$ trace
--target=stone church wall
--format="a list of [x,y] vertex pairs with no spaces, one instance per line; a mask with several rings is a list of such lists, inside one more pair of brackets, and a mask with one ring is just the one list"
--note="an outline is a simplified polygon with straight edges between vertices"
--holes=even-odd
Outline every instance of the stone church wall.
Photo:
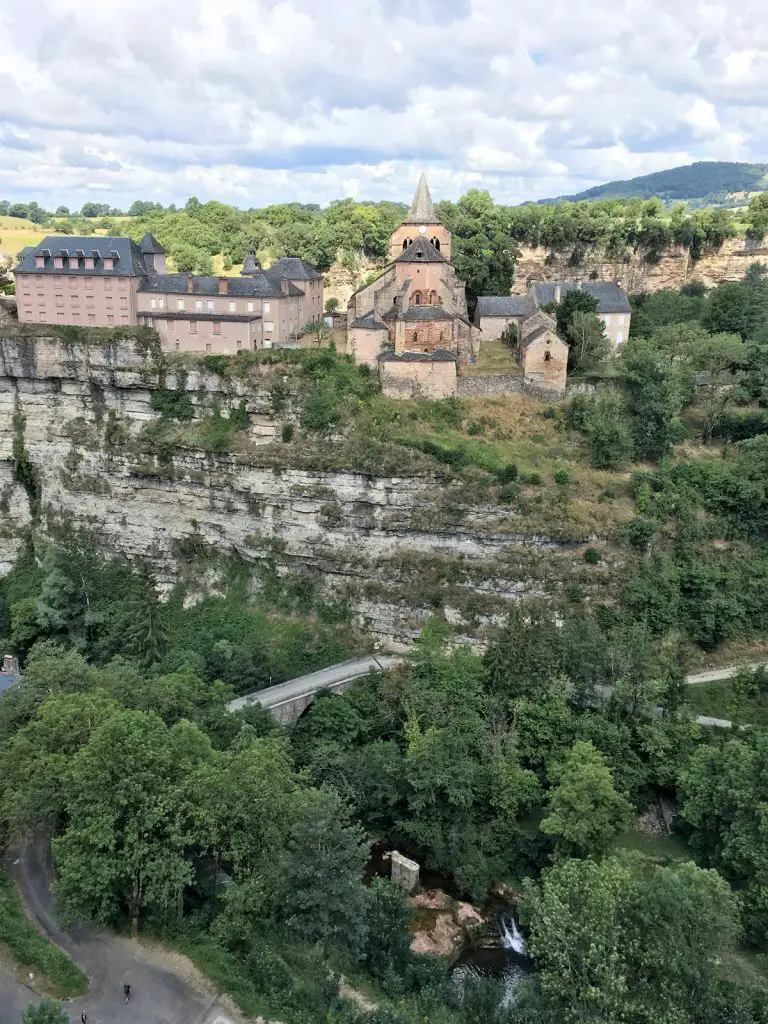
[[457,386],[456,363],[452,361],[422,362],[405,360],[401,362],[393,361],[384,361],[380,363],[380,380],[383,393],[389,397],[398,398],[408,398],[423,397],[438,399],[457,396]]

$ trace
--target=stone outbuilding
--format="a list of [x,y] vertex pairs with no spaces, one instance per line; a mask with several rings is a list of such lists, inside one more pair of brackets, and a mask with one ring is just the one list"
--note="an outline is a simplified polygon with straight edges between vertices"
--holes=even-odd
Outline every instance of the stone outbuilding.
[[538,311],[535,315],[522,322],[517,347],[519,359],[527,386],[565,393],[569,346],[557,335],[555,319],[542,311]]
[[514,325],[519,338],[521,321],[536,311],[535,301],[528,295],[510,295],[506,296],[478,296],[474,318],[475,324],[482,330],[482,341],[502,339],[510,325]]

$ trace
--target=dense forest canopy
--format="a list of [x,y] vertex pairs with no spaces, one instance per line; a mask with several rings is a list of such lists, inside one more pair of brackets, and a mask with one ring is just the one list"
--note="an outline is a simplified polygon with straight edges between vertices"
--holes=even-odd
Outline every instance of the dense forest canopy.
[[761,191],[765,189],[768,181],[768,164],[719,161],[699,161],[692,164],[665,170],[624,180],[614,181],[590,188],[582,192],[557,199],[539,200],[543,203],[621,198],[638,198],[645,199],[657,197],[666,202],[697,200],[716,205],[725,201],[729,193]]

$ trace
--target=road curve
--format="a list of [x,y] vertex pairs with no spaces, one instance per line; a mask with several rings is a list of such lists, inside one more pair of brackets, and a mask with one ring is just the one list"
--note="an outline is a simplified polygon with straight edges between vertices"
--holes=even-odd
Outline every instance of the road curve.
[[[64,1005],[72,1024],[79,1024],[81,1012],[86,1012],[90,1024],[233,1024],[233,1014],[218,1009],[218,999],[182,958],[106,932],[96,933],[84,927],[61,928],[53,913],[50,889],[53,873],[41,845],[27,847],[11,868],[20,889],[26,910],[42,931],[68,954],[89,977],[90,991]],[[23,1008],[41,998],[17,982],[11,973],[0,964],[0,1024],[19,1024]],[[123,983],[130,983],[132,991],[130,1002],[126,1005],[122,995]]]

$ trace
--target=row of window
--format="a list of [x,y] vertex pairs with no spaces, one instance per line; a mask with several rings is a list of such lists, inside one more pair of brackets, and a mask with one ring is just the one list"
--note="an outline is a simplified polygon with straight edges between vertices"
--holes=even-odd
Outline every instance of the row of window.
[[[128,279],[124,277],[116,278],[94,278],[90,276],[76,277],[71,277],[65,278],[59,275],[55,275],[47,280],[52,280],[55,288],[63,288],[65,279],[68,281],[70,290],[75,290],[79,288],[82,281],[86,290],[94,290],[94,280],[103,281],[103,290],[109,292],[113,290],[113,282],[117,279],[117,286],[120,291],[128,291]],[[31,287],[32,283],[28,277],[22,277],[22,287],[27,288]],[[24,290],[23,294],[27,295],[30,293]],[[34,280],[39,282],[40,278],[34,278]]]
[[[625,323],[625,318],[623,314],[618,314],[616,323],[621,326]],[[611,315],[607,314],[604,317],[604,321],[606,326],[611,326]]]
[[[202,299],[194,299],[194,310],[199,311],[216,312],[215,307],[214,300],[210,299],[205,300],[205,308]],[[166,302],[164,295],[150,297],[150,309],[164,309]],[[177,311],[184,311],[186,307],[185,304],[186,299],[180,298],[175,299]],[[237,304],[236,300],[228,300],[228,312],[233,313],[237,313]],[[250,300],[246,302],[246,312],[251,313],[255,312],[255,302]],[[271,309],[270,302],[264,302],[261,310],[265,313],[269,313]]]
[[[75,325],[84,322],[92,325],[96,324],[96,313],[87,313],[85,321],[83,321],[79,312],[72,312],[70,315],[71,320]],[[122,324],[129,324],[129,317],[126,315],[121,315],[118,319],[112,314],[107,314],[106,319],[108,325],[112,325],[118,322]],[[45,311],[42,310],[37,313],[37,320],[42,323],[52,323],[53,321],[49,319]],[[25,309],[24,314],[24,321],[29,322],[34,321],[34,314],[32,309]],[[64,312],[56,312],[56,322],[65,323],[66,317]]]
[[[79,306],[79,297],[76,293],[69,296],[69,303],[72,308]],[[65,304],[63,294],[55,294],[55,307],[63,307]],[[120,310],[128,310],[128,300],[127,296],[120,296]],[[96,301],[92,295],[85,295],[85,303],[87,307],[93,307]],[[108,310],[113,308],[113,300],[111,296],[105,297],[105,306]],[[42,293],[38,293],[38,301],[43,305],[45,301],[45,295]]]
[[[61,269],[80,270],[80,258],[76,257],[68,257],[54,256],[54,269]],[[113,270],[115,261],[113,257],[104,256],[103,259],[103,268],[106,270]],[[41,255],[35,255],[36,269],[45,269],[46,257]],[[95,269],[95,261],[94,257],[84,257],[84,269],[89,270]]]

